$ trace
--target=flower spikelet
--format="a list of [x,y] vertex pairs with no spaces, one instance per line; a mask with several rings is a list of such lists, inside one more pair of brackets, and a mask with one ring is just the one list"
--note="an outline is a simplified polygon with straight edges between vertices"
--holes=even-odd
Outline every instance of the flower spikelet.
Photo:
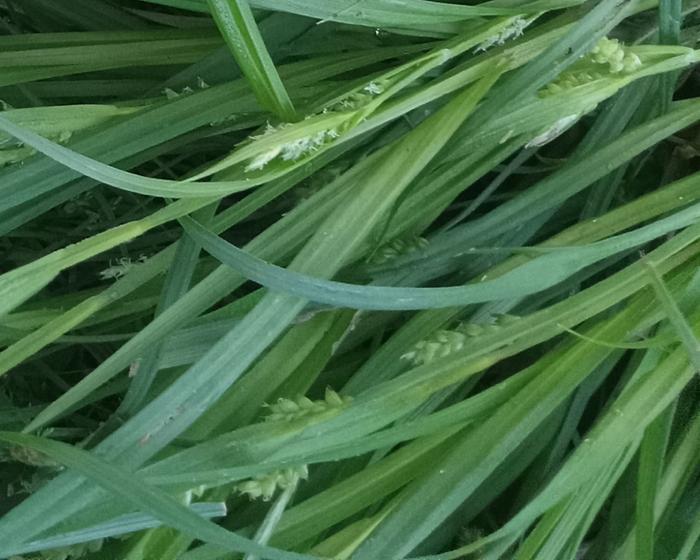
[[308,467],[305,465],[276,470],[267,474],[257,476],[250,480],[239,483],[236,487],[241,494],[247,494],[251,500],[262,498],[263,501],[269,501],[273,496],[277,489],[285,490],[296,486],[300,480],[306,480],[308,477]]
[[351,402],[351,397],[344,397],[328,387],[325,392],[324,399],[316,400],[312,400],[305,396],[298,396],[293,399],[281,398],[274,404],[267,405],[271,413],[265,417],[266,421],[294,421],[312,415],[324,413],[330,410],[342,408]]
[[402,360],[410,361],[416,366],[430,363],[437,359],[448,356],[463,349],[466,344],[473,338],[499,331],[503,326],[508,325],[519,319],[516,315],[503,314],[493,318],[493,322],[487,323],[461,323],[453,329],[440,329],[428,337],[417,342],[411,350],[401,356]]
[[475,50],[475,53],[485,51],[494,46],[498,46],[502,45],[507,41],[521,36],[526,28],[530,25],[531,21],[518,16],[506,27],[499,32],[481,42]]

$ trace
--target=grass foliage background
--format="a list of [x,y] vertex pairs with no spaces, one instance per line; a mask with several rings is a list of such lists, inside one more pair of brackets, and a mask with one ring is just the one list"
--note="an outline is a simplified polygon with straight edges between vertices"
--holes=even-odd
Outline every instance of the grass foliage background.
[[336,559],[690,560],[700,558],[700,274],[700,73],[698,0],[490,0],[482,3],[398,0],[0,0],[0,558],[117,560]]

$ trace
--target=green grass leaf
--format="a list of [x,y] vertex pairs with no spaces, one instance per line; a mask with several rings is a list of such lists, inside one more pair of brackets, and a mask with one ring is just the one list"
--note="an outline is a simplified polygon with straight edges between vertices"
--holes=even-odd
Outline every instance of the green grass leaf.
[[261,106],[272,112],[285,121],[295,121],[295,112],[294,107],[265,46],[247,0],[207,0],[214,19],[236,61],[251,85]]

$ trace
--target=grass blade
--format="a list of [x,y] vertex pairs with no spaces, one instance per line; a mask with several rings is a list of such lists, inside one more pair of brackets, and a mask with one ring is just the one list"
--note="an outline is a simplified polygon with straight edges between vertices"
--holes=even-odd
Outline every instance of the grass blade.
[[208,4],[214,18],[231,52],[250,84],[261,106],[272,112],[284,121],[294,121],[296,114],[292,102],[272,61],[261,36],[247,0],[208,0]]

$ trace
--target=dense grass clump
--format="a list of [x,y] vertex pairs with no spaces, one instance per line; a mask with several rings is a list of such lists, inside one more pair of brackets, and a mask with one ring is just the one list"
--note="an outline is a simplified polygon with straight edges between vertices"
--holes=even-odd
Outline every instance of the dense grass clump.
[[0,558],[115,560],[400,560],[691,560],[700,558],[700,136],[700,3],[696,0],[303,0],[0,0]]

